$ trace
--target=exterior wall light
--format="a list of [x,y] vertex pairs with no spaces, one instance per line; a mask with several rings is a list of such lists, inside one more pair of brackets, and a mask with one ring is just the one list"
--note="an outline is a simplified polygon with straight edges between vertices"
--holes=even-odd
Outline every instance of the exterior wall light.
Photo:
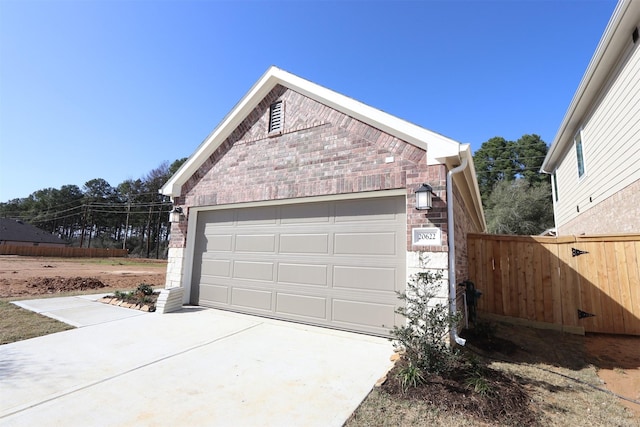
[[183,216],[183,211],[182,207],[176,207],[171,211],[170,216],[170,222],[180,222],[181,217]]
[[427,184],[422,184],[422,186],[415,191],[416,199],[416,203],[415,208],[418,210],[428,210],[432,208],[432,198],[433,194],[432,191],[432,187]]

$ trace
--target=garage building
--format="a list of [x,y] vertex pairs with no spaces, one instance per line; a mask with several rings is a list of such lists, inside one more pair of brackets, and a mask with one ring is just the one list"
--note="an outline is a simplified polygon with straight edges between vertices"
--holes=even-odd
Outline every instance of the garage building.
[[[186,161],[162,189],[174,202],[166,288],[180,290],[185,303],[376,335],[387,335],[394,324],[404,321],[394,311],[398,304],[397,291],[403,291],[409,276],[420,268],[440,269],[452,283],[466,279],[466,233],[484,231],[485,224],[470,147],[390,115],[272,66]],[[429,196],[430,209],[416,209],[416,190]],[[443,282],[442,298],[456,300],[455,287]]]

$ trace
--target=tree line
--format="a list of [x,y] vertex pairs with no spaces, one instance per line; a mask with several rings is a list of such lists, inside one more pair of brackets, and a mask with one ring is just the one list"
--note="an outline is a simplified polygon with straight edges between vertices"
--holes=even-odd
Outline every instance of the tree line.
[[183,158],[170,163],[166,161],[139,179],[128,179],[115,186],[111,186],[105,179],[97,178],[88,181],[81,187],[74,185],[64,185],[58,189],[54,188],[45,188],[34,192],[27,197],[10,200],[0,204],[0,217],[21,220],[56,235],[76,247],[119,248],[127,249],[131,255],[145,257],[165,258],[170,230],[169,213],[172,209],[172,204],[169,198],[159,193],[160,188],[179,168],[187,159]]
[[554,226],[552,194],[549,175],[539,173],[539,171],[548,150],[547,144],[538,135],[532,134],[523,136],[514,142],[501,137],[494,137],[483,143],[473,156],[489,233],[496,234],[536,235]]
[[[170,163],[165,162],[137,180],[128,179],[113,187],[104,179],[98,178],[87,181],[81,188],[76,185],[65,185],[59,188],[46,188],[36,191],[25,198],[14,199],[0,205],[0,217],[18,219],[50,232],[77,247],[125,248],[133,256],[165,258],[170,230],[169,213],[173,207],[169,198],[160,194],[159,190],[187,159],[183,158]],[[474,161],[489,233],[500,234],[538,234],[554,225],[550,178],[538,172],[549,148],[539,135],[531,134],[512,142],[500,137],[489,138],[474,154]]]

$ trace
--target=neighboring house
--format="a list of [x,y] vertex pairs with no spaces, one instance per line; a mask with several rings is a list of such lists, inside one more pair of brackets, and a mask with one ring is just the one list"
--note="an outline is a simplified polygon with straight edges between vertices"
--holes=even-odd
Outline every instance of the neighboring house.
[[552,180],[555,223],[559,235],[630,233],[640,233],[640,42],[639,38],[640,16],[640,1],[622,0],[618,4],[575,94],[557,134],[540,170],[552,175]]
[[[455,281],[467,280],[466,233],[485,231],[485,223],[470,148],[272,66],[267,71],[160,191],[172,198],[174,205],[166,287],[185,293],[183,302],[335,328],[384,335],[401,319],[393,312],[398,303],[396,291],[404,291],[408,276],[419,267],[419,253],[426,252],[427,268],[442,269],[456,295]],[[416,192],[425,183],[433,189],[433,209],[416,211]],[[449,252],[448,209],[453,210],[456,252]],[[450,198],[447,194],[447,172],[458,166],[459,172],[451,175]]]
[[67,245],[65,241],[49,233],[34,226],[15,219],[0,218],[0,245],[29,246],[56,247],[63,247]]

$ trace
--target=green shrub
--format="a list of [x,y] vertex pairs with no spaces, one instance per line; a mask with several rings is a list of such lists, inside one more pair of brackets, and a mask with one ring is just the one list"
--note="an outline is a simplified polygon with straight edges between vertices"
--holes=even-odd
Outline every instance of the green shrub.
[[147,303],[151,303],[154,301],[151,297],[154,293],[152,286],[144,283],[141,283],[135,291],[126,292],[120,291],[115,291],[113,295],[117,298],[130,303],[143,304]]
[[397,377],[401,387],[403,393],[406,393],[409,388],[416,387],[425,381],[420,369],[410,363],[401,367],[397,373]]
[[396,313],[403,315],[406,319],[406,323],[401,326],[395,326],[391,332],[393,342],[395,347],[404,352],[404,356],[410,366],[418,370],[420,374],[443,373],[451,370],[460,360],[457,352],[449,345],[448,334],[451,328],[455,328],[460,318],[458,314],[450,315],[447,304],[439,303],[434,303],[442,282],[442,272],[434,273],[430,271],[423,271],[413,275],[407,285],[406,291],[397,293],[405,305],[397,309]]
[[491,387],[486,379],[482,373],[473,374],[473,375],[466,379],[466,385],[476,393],[484,397],[492,393]]
[[137,292],[138,292],[146,296],[152,295],[154,291],[151,285],[145,283],[141,283],[137,288]]

